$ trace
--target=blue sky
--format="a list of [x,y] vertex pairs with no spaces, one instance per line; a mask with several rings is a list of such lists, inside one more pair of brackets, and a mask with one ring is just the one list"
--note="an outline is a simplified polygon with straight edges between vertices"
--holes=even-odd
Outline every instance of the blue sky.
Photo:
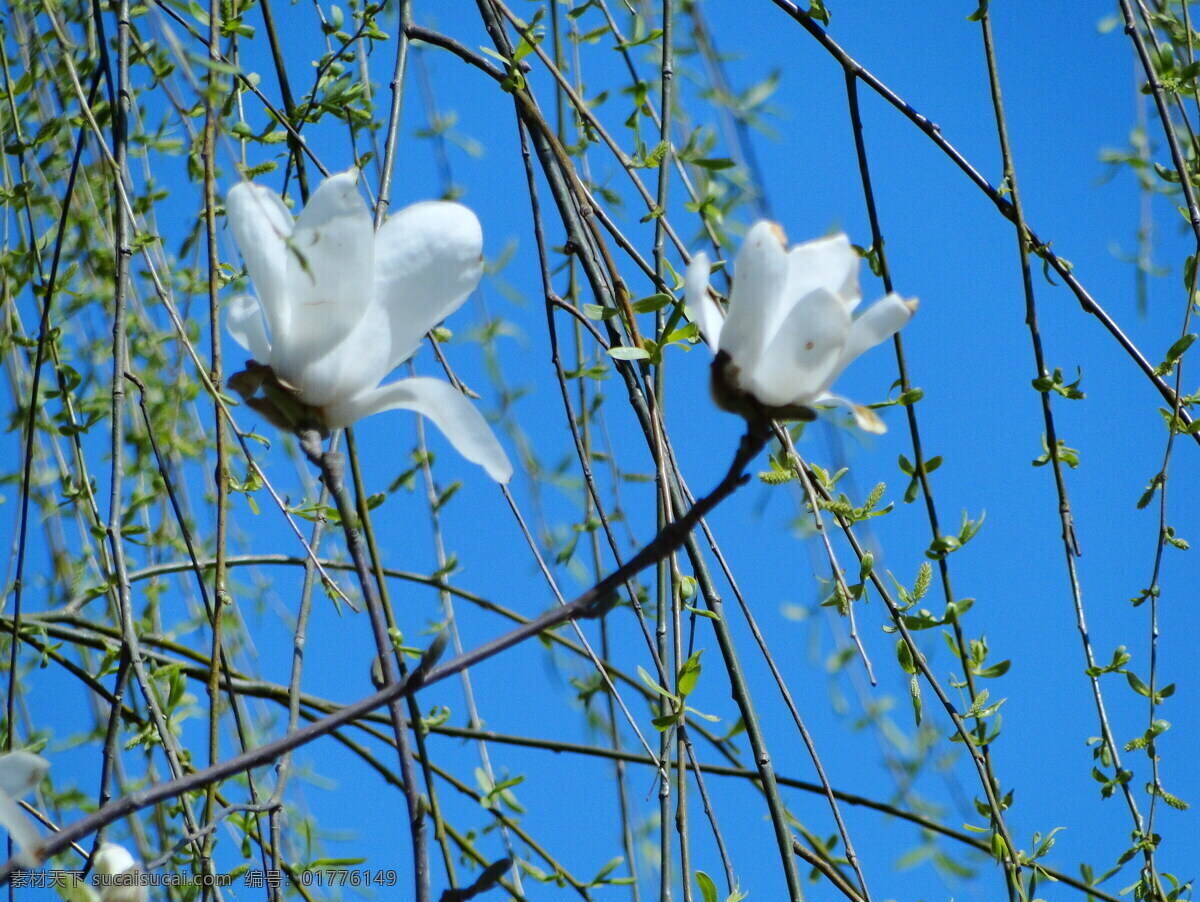
[[[1121,799],[1100,800],[1087,740],[1098,733],[1070,599],[1051,473],[1033,466],[1043,430],[1012,226],[923,134],[863,87],[862,106],[876,196],[895,285],[922,303],[904,338],[926,451],[945,458],[933,481],[943,526],[987,512],[984,528],[950,563],[957,595],[977,599],[964,625],[970,637],[987,636],[993,662],[1011,658],[1012,670],[987,688],[1006,703],[994,758],[1001,783],[1017,791],[1008,824],[1023,849],[1034,832],[1066,826],[1048,862],[1071,872],[1081,859],[1104,871],[1128,844],[1129,818]],[[1113,255],[1114,244],[1132,250],[1138,211],[1137,189],[1127,171],[1102,184],[1101,149],[1125,146],[1135,113],[1133,57],[1123,33],[1098,30],[1108,4],[1072,4],[1048,13],[1043,3],[996,3],[994,19],[1008,118],[1027,219],[1154,363],[1178,337],[1184,297],[1178,266],[1188,249],[1171,202],[1155,200],[1156,258],[1171,274],[1151,282],[1147,315],[1137,312],[1133,268]],[[1165,440],[1158,393],[1065,288],[1047,283],[1037,267],[1035,284],[1048,363],[1070,375],[1081,366],[1086,400],[1053,404],[1060,435],[1083,459],[1067,477],[1083,557],[1077,561],[1093,646],[1105,662],[1117,645],[1128,645],[1134,671],[1147,676],[1148,608],[1128,604],[1150,579],[1158,506],[1138,512],[1134,504],[1161,461]],[[822,611],[799,621],[789,612],[817,601],[829,566],[796,529],[799,495],[753,482],[709,519],[801,708],[834,787],[890,801],[897,791],[875,736],[851,729],[859,703],[839,714],[837,698],[892,699],[894,724],[912,733],[907,686],[877,597],[856,612],[880,685],[865,687],[860,665],[832,679],[824,661],[844,640],[844,623]],[[480,142],[482,156],[450,148],[454,180],[483,223],[488,256],[513,248],[510,263],[451,321],[450,360],[491,410],[497,400],[470,332],[489,316],[511,324],[496,348],[506,384],[526,390],[511,414],[548,468],[573,453],[549,356],[531,221],[510,103],[487,79],[443,52],[424,51],[440,109],[457,114],[456,131]],[[769,4],[708,3],[705,7],[734,85],[743,89],[778,71],[768,134],[753,139],[774,214],[795,242],[842,227],[859,245],[870,242],[840,68],[802,29]],[[876,4],[836,4],[831,33],[858,60],[931,120],[994,185],[1002,176],[978,26],[966,20],[973,3],[915,12]],[[528,829],[584,880],[620,853],[611,765],[599,760],[492,744],[497,772],[525,776],[517,790]],[[532,617],[553,603],[502,495],[430,429],[440,483],[464,482],[441,516],[445,542],[463,564],[452,581]],[[294,783],[297,799],[318,817],[331,856],[370,855],[371,865],[406,872],[410,853],[397,795],[332,742],[300,755],[315,777]],[[858,499],[881,480],[898,507],[866,532],[879,567],[911,586],[930,538],[922,504],[905,505],[897,455],[912,456],[904,419],[895,408],[882,411],[891,431],[879,439],[821,424],[807,430],[799,451],[821,467],[847,466]],[[596,742],[567,680],[587,668],[531,642],[473,671],[476,700],[489,730],[573,742]],[[1160,713],[1174,725],[1160,742],[1166,788],[1190,802],[1200,801],[1200,777],[1185,757],[1200,738],[1189,588],[1195,583],[1188,553],[1167,549],[1160,609],[1160,680],[1179,687]],[[668,354],[667,422],[683,472],[697,493],[719,480],[740,436],[742,423],[707,402],[708,350],[699,346]],[[985,861],[975,881],[945,883],[929,864],[898,870],[894,863],[920,839],[914,828],[850,807],[842,808],[876,899],[1000,899],[1003,878]],[[747,782],[712,776],[707,781],[742,886],[758,901],[784,897],[765,805]],[[370,636],[365,616],[338,615],[320,601],[310,628],[305,687],[314,694],[348,701],[369,691]],[[731,621],[778,773],[812,780],[812,766],[730,597]],[[437,569],[424,492],[393,494],[374,516],[388,565],[422,573]],[[299,573],[276,567],[261,615],[245,608],[262,677],[285,683]],[[390,412],[364,422],[356,429],[370,491],[382,490],[404,468],[416,434],[412,416]],[[441,192],[430,142],[413,137],[425,114],[410,79],[393,196],[397,205]],[[945,773],[925,772],[915,785],[950,827],[980,822],[968,805],[979,786],[960,747],[943,741],[937,750],[954,758]],[[1172,463],[1170,521],[1185,538],[1200,536],[1195,443],[1180,439]],[[1186,879],[1197,873],[1196,815],[1158,807],[1162,868]],[[604,382],[606,424],[626,472],[650,472],[649,458],[616,378]],[[730,727],[736,718],[711,632],[701,620],[696,634],[706,668],[693,703]],[[296,553],[295,542],[267,504],[257,516],[235,501],[239,551]],[[885,345],[861,360],[839,382],[841,392],[860,401],[883,400],[896,374],[894,354]],[[475,48],[488,42],[471,4],[416,4],[416,18]],[[1102,681],[1115,734],[1122,744],[1145,729],[1146,706],[1117,675]],[[307,84],[316,37],[310,9],[296,5],[284,17],[290,69],[297,85]],[[392,594],[410,642],[441,615],[430,589],[396,584]],[[579,522],[581,497],[576,462],[563,485],[542,485],[537,492],[548,524]],[[628,672],[650,664],[630,611],[623,607],[611,618],[614,659]],[[29,681],[29,705],[63,730],[85,709],[77,689],[72,717],[50,711],[64,684],[42,671]],[[626,482],[620,497],[639,543],[653,535],[653,485]],[[432,736],[434,759],[470,784],[478,760],[473,744]],[[621,84],[620,58],[606,47],[586,46],[588,94]],[[463,644],[473,646],[507,628],[502,619],[456,602]],[[834,832],[824,800],[789,789],[787,804],[819,836]],[[315,128],[308,139],[331,171],[352,163],[343,131]],[[693,865],[716,876],[721,868],[693,791]],[[641,825],[655,810],[651,771],[632,767],[628,788]],[[438,789],[457,826],[484,828],[489,816],[442,784]],[[448,704],[453,725],[467,720],[459,687],[448,683],[421,694],[422,708]],[[937,629],[918,635],[943,686],[956,668]],[[615,95],[598,112],[628,149],[627,100]],[[295,493],[295,473],[278,444],[261,459],[269,474]],[[651,234],[635,204],[613,214],[648,254]],[[77,749],[63,754],[80,786],[93,785],[93,759]],[[609,156],[592,150],[594,174],[630,196]],[[523,513],[536,521],[533,485],[519,471],[512,488]],[[699,234],[675,184],[671,215],[682,235]],[[555,575],[568,598],[588,585],[587,573],[559,566]],[[245,64],[273,86],[262,40],[246,48]],[[1141,753],[1126,753],[1144,812],[1148,767]],[[695,107],[694,60],[682,60],[681,91]],[[926,711],[944,738],[950,727],[926,691]],[[529,899],[557,898],[561,891],[525,881]],[[551,245],[563,237],[542,185]],[[374,80],[386,83],[390,50],[371,62]],[[415,359],[418,372],[433,373],[435,364],[427,349]],[[884,289],[864,271],[864,296],[881,297]],[[1047,900],[1080,898],[1073,890],[1049,886]],[[498,858],[503,846],[489,833],[479,847]],[[545,108],[550,108],[549,82],[533,77]],[[191,210],[190,189],[179,183],[175,202]],[[653,291],[627,269],[635,297]],[[1132,868],[1106,887],[1112,892],[1134,881]],[[596,898],[628,898],[627,889],[596,890]],[[643,866],[645,899],[657,882]],[[248,98],[252,126],[265,122]],[[635,707],[648,736],[650,715]]]

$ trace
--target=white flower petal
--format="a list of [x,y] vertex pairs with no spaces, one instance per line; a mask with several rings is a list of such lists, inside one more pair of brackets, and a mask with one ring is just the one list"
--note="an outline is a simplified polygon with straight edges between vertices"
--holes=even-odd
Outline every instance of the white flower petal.
[[685,301],[702,335],[714,353],[717,351],[724,322],[724,317],[709,292],[710,264],[708,256],[703,252],[698,252],[693,257],[687,269],[685,280]]
[[764,352],[759,366],[748,374],[749,383],[742,386],[750,389],[761,402],[770,406],[809,403],[831,384],[851,328],[850,314],[842,300],[828,289],[816,289],[796,304]]
[[47,760],[35,754],[22,750],[18,750],[0,755],[0,792],[14,799],[23,797],[37,786],[49,770],[50,765]]
[[257,361],[265,364],[270,358],[271,346],[266,333],[261,306],[254,296],[246,295],[237,295],[229,303],[226,318],[226,328],[232,338]]
[[336,401],[353,398],[375,387],[390,370],[388,355],[390,343],[387,337],[389,325],[386,311],[372,305],[367,309],[350,334],[328,349],[297,362],[284,377],[298,391],[298,399],[309,406],[323,407]]
[[[260,296],[262,315],[252,297],[233,298],[228,316],[228,331],[252,354],[271,367],[280,385],[296,393],[296,400],[317,410],[328,428],[344,427],[371,413],[394,408],[408,408],[429,417],[465,457],[484,466],[493,478],[506,483],[514,473],[511,464],[485,419],[471,403],[448,384],[432,379],[412,379],[379,388],[379,381],[416,350],[425,333],[465,301],[482,276],[482,230],[475,214],[458,203],[422,202],[399,212],[377,234],[357,188],[358,171],[353,170],[325,179],[294,223],[287,219],[288,238],[277,255],[273,246],[251,266],[251,275],[268,285],[286,322],[282,329],[271,319],[272,307]],[[239,222],[239,241],[252,256],[273,195],[250,186],[231,191],[231,221]]]
[[41,844],[40,834],[31,820],[15,801],[33,790],[49,770],[49,762],[37,755],[23,750],[18,750],[0,756],[0,827],[7,831],[18,851],[18,857],[24,866],[34,867],[37,862],[37,850]]
[[855,320],[833,376],[835,380],[847,366],[863,353],[892,337],[910,320],[918,305],[915,299],[906,300],[893,292],[874,304]]
[[346,426],[370,414],[392,409],[412,410],[430,419],[441,431],[460,454],[468,460],[483,466],[490,476],[499,483],[508,483],[513,473],[512,465],[489,425],[473,403],[447,382],[429,377],[413,377],[372,390],[350,401],[327,407],[324,412],[327,423],[332,427]]
[[287,272],[286,284],[290,321],[285,342],[273,337],[271,364],[282,378],[296,384],[296,375],[304,365],[334,347],[354,329],[371,302],[373,262],[373,225],[371,216],[357,189],[357,169],[327,178],[313,194],[297,220],[286,254]]
[[761,221],[751,228],[737,256],[728,314],[721,331],[720,349],[726,351],[744,372],[755,369],[769,340],[779,328],[791,308],[784,295],[788,269],[788,257],[782,232],[775,223]]
[[857,426],[864,431],[873,434],[886,434],[886,427],[882,420],[875,411],[868,407],[860,405],[844,397],[830,394],[825,394],[816,399],[814,403],[846,407],[854,418]]
[[835,294],[853,311],[862,299],[858,279],[860,258],[851,245],[847,235],[840,233],[794,246],[789,253],[789,267],[786,293],[789,298],[799,300],[818,288],[823,288]]
[[17,856],[23,865],[31,867],[37,864],[37,851],[41,844],[41,837],[33,822],[13,799],[0,791],[0,827],[7,831],[18,851]]
[[374,303],[389,312],[391,343],[388,372],[416,352],[425,334],[461,305],[479,284],[483,270],[481,225],[473,212],[462,204],[440,201],[425,201],[406,207],[388,219],[375,236]]
[[148,888],[142,885],[139,879],[139,865],[127,849],[119,845],[111,843],[103,843],[98,851],[93,862],[95,874],[101,877],[118,878],[114,882],[102,884],[99,897],[100,902],[145,902],[148,898]]
[[148,889],[137,879],[140,868],[138,863],[127,849],[117,844],[106,842],[99,848],[93,862],[95,874],[104,877],[118,877],[119,881],[102,885],[98,902],[145,902],[148,898]]
[[118,844],[105,842],[101,846],[94,858],[93,865],[96,873],[109,876],[123,873],[137,866],[135,859],[126,848]]
[[226,199],[227,221],[262,306],[271,337],[276,343],[285,340],[288,329],[288,300],[286,296],[287,241],[293,230],[293,219],[280,197],[270,189],[242,181],[229,190]]

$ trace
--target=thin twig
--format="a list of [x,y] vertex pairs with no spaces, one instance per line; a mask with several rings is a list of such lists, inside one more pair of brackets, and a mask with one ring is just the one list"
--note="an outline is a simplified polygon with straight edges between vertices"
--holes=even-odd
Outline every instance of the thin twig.
[[[564,741],[465,728],[442,724],[428,726],[429,733],[459,740],[482,740],[492,743],[602,759],[657,768],[657,759],[633,752]],[[990,855],[990,844],[978,836],[951,828],[925,815],[860,795],[836,789],[832,792],[840,802],[894,817]],[[26,641],[35,650],[69,671],[93,692],[112,703],[105,689],[88,674],[64,658],[50,643],[31,638]],[[289,687],[251,679],[233,674],[233,684],[240,694],[288,704]],[[100,649],[109,647],[106,642],[75,628],[51,624],[45,628],[49,637]],[[759,784],[759,771],[736,766],[693,762],[692,767],[706,774],[742,779]],[[1119,902],[1118,898],[1062,872],[1038,863],[1053,880],[1107,902]],[[301,716],[310,721],[318,720],[317,713],[328,714],[341,710],[341,704],[303,693]],[[178,664],[188,677],[200,681],[207,680],[208,670],[203,656],[194,654],[194,663],[185,663],[184,659],[163,657],[163,664]],[[778,785],[813,794],[824,795],[827,789],[819,784],[778,774]],[[387,715],[367,714],[352,725],[385,742],[388,736],[370,724],[388,724]],[[11,634],[12,618],[0,618],[0,629]],[[121,712],[135,723],[140,723],[136,713],[126,707]],[[340,740],[344,738],[339,729],[329,734]],[[381,773],[387,769],[377,765]],[[434,773],[442,773],[435,765]]]
[[[402,681],[387,680],[385,687],[369,696],[292,733],[204,769],[140,789],[67,826],[40,849],[43,858],[49,858],[74,841],[114,821],[167,799],[178,797],[214,782],[269,762],[387,704],[392,711],[392,722],[404,716],[395,706],[398,700],[465,670],[539,634],[574,619],[602,616],[616,600],[616,591],[627,579],[671,553],[689,538],[698,521],[748,480],[744,470],[764,446],[767,433],[760,427],[751,427],[740,443],[729,470],[711,493],[698,501],[683,517],[667,526],[623,566],[568,603],[439,666],[433,664],[445,645],[444,637],[436,641],[420,665]],[[361,539],[355,538],[359,560],[355,563],[366,592],[374,593]],[[307,452],[328,467],[316,433],[306,435]],[[352,523],[353,511],[343,486],[340,506],[344,524]],[[17,867],[17,860],[10,858],[0,869],[0,881],[6,881]],[[407,741],[397,737],[398,750],[407,748]],[[390,666],[388,655],[381,655],[386,673]],[[335,484],[341,477],[335,472],[326,476]],[[348,530],[348,545],[356,531]],[[336,501],[339,493],[330,485]],[[412,758],[402,753],[402,761]]]
[[[323,481],[334,499],[341,521],[347,545],[363,594],[371,624],[377,655],[385,687],[400,685],[395,662],[395,651],[389,635],[377,587],[369,567],[367,552],[360,533],[356,526],[357,516],[344,481],[344,458],[340,453],[323,451],[318,433],[310,430],[300,434],[301,445],[307,456],[321,471]],[[397,693],[388,703],[399,759],[414,856],[414,886],[416,902],[430,902],[430,890],[426,824],[417,786],[413,755],[409,745],[407,721]]]
[[[852,57],[817,24],[808,13],[790,0],[771,0],[823,46],[845,70],[859,79],[931,139],[934,143],[989,199],[1006,218],[1013,219],[1013,209],[1005,194],[991,185],[967,159],[943,135],[939,126],[920,113]],[[1168,383],[1157,373],[1155,367],[1092,296],[1073,273],[1071,265],[1050,250],[1050,245],[1026,224],[1025,229],[1029,245],[1062,279],[1075,296],[1084,311],[1096,317],[1169,404],[1175,404],[1175,394]],[[1187,425],[1193,421],[1185,410],[1181,415]],[[1191,436],[1200,445],[1200,432]]]

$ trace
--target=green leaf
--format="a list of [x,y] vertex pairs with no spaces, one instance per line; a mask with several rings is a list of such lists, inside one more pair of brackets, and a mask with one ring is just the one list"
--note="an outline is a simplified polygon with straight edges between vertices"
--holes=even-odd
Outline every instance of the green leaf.
[[1167,353],[1164,361],[1158,369],[1168,373],[1174,365],[1190,347],[1197,338],[1196,333],[1190,333],[1183,336],[1171,345]]
[[1008,848],[1002,836],[997,832],[992,834],[991,841],[991,849],[994,856],[998,861],[1002,861],[1006,859],[1008,854]]
[[694,165],[712,171],[717,171],[732,168],[736,165],[733,160],[726,158],[709,158],[705,159],[695,159],[691,161]]
[[324,858],[312,861],[306,867],[311,870],[323,869],[346,868],[353,867],[362,864],[367,861],[367,858]]
[[653,726],[660,732],[665,732],[681,719],[679,712],[673,712],[653,718],[652,721]]
[[986,668],[977,670],[974,675],[984,678],[996,678],[1004,675],[1010,669],[1011,663],[1008,659]]
[[658,166],[664,159],[670,147],[670,142],[663,140],[645,156],[643,160],[642,165],[647,168]]
[[1145,697],[1150,697],[1150,689],[1136,674],[1131,671],[1126,671],[1125,675],[1130,686],[1136,693]]
[[1166,351],[1166,358],[1173,363],[1182,357],[1185,351],[1191,347],[1196,338],[1195,332],[1188,332]]
[[657,293],[646,298],[641,299],[632,303],[632,308],[635,313],[643,313],[654,312],[664,308],[672,303],[674,299],[669,294],[661,293]]
[[679,697],[683,698],[691,694],[694,690],[701,672],[700,657],[704,649],[700,649],[691,655],[680,668],[676,686]]
[[979,4],[976,10],[967,17],[968,21],[981,21],[987,12],[989,0],[979,0]]
[[1165,477],[1163,473],[1159,472],[1152,478],[1143,494],[1139,499],[1136,505],[1138,509],[1143,509],[1148,506],[1157,490],[1165,483]]
[[641,665],[637,665],[637,670],[640,678],[648,687],[658,694],[672,701],[678,701],[676,696],[662,688],[648,672]]
[[595,885],[599,884],[624,861],[623,856],[618,856],[609,861],[597,874],[592,880],[590,884]]
[[811,0],[808,15],[826,26],[830,25],[830,14],[825,5],[824,0]]
[[585,303],[582,307],[583,313],[587,318],[595,320],[605,320],[616,316],[618,312],[615,308],[605,307],[601,305],[590,303]]
[[638,348],[623,346],[619,346],[614,348],[610,348],[607,353],[611,357],[618,360],[629,360],[648,359],[651,354],[643,348]]
[[713,880],[704,871],[697,871],[695,875],[696,882],[699,888],[703,902],[719,902],[718,890]]

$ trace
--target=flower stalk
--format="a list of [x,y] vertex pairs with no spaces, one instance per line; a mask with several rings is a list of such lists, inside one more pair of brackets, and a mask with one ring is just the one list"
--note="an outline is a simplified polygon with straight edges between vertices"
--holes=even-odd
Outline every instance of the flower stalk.
[[[58,830],[43,841],[38,853],[45,860],[80,838],[167,798],[175,798],[214,782],[276,760],[283,755],[359,719],[386,704],[394,726],[404,721],[397,702],[422,688],[438,683],[529,639],[572,620],[601,617],[618,602],[617,590],[629,579],[679,548],[703,517],[750,479],[745,469],[764,447],[770,434],[765,422],[751,422],[727,473],[710,494],[698,500],[683,517],[662,529],[650,543],[622,566],[575,599],[437,667],[436,663],[447,645],[445,633],[437,636],[417,667],[402,679],[395,679],[394,665],[387,654],[380,654],[386,682],[381,690],[281,737],[197,771],[139,789]],[[342,517],[348,548],[370,610],[377,611],[378,595],[371,580],[364,544],[354,525],[354,510],[344,483],[344,463],[323,450],[318,431],[309,430],[301,434],[302,450],[321,470]],[[406,786],[406,799],[421,805],[413,778],[403,770],[412,768],[412,757],[401,752],[402,776]],[[0,865],[0,884],[19,866],[17,858]],[[408,749],[406,731],[397,730],[397,747]],[[428,870],[418,858],[415,868],[422,869],[427,886]],[[385,630],[383,636],[385,650],[391,651]],[[428,900],[428,891],[417,900]]]
[[[381,600],[371,572],[367,549],[357,525],[357,514],[345,482],[345,456],[339,452],[324,450],[319,431],[305,428],[300,434],[301,446],[309,460],[320,469],[323,482],[333,498],[340,517],[349,553],[362,591],[370,620],[384,689],[397,684],[400,680]],[[413,848],[415,902],[430,902],[430,884],[427,832],[413,754],[409,740],[407,718],[401,706],[400,696],[388,700],[387,705],[395,738]]]

